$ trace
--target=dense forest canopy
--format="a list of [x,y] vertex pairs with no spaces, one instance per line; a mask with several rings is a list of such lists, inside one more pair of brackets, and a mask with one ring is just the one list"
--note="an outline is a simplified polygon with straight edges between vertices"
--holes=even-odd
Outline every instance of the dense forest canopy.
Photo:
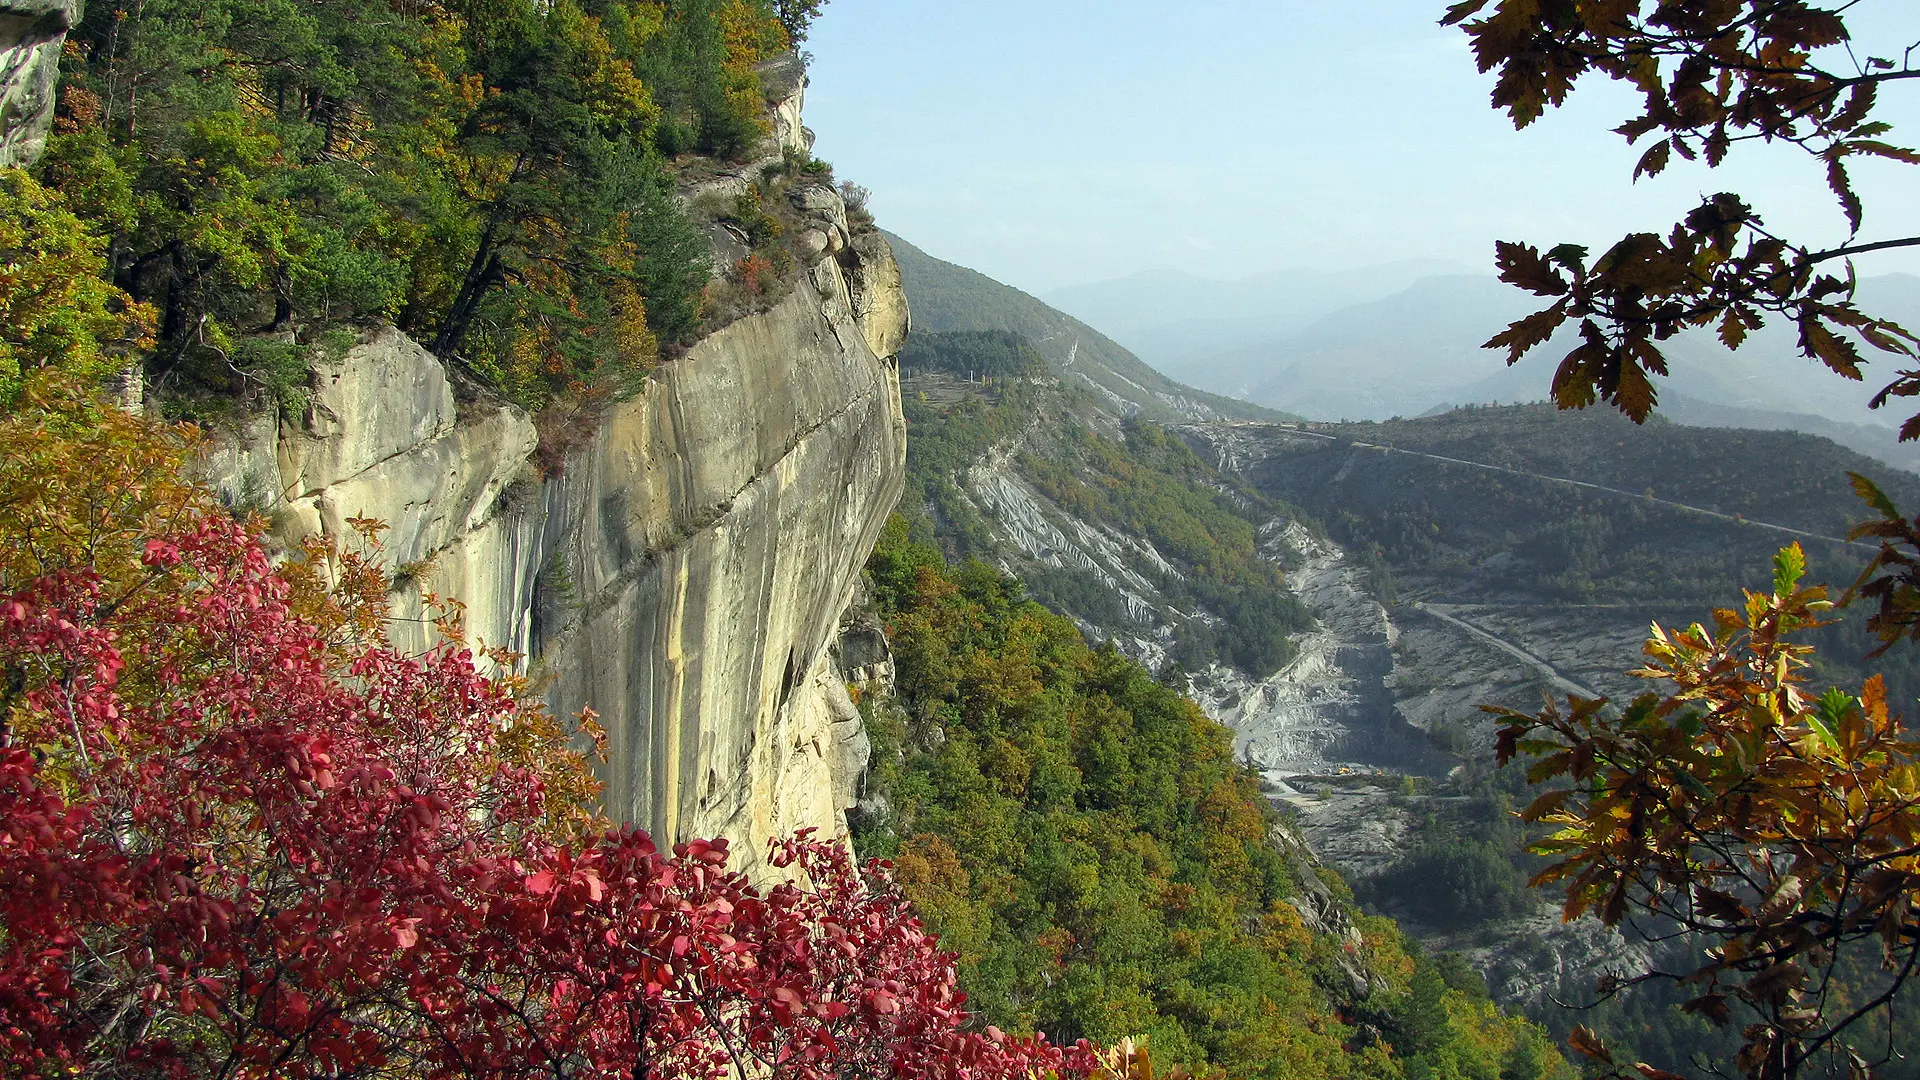
[[756,0],[462,0],[371,5],[345,0],[160,0],[90,4],[68,41],[55,133],[36,173],[104,244],[105,276],[153,318],[152,375],[176,395],[250,388],[286,393],[301,377],[304,345],[367,319],[388,319],[520,400],[535,405],[558,393],[617,392],[657,359],[661,342],[685,341],[697,328],[709,255],[674,198],[675,158],[690,153],[737,160],[756,151],[767,133],[759,64],[787,51],[817,6]]
[[1047,369],[1045,360],[1024,337],[1009,331],[921,331],[912,335],[899,358],[903,372],[938,372],[962,378],[1035,377],[1044,375]]

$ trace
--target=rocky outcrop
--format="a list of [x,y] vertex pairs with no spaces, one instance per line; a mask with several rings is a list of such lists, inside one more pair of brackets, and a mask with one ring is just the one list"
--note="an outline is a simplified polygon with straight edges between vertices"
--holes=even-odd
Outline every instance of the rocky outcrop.
[[885,237],[876,231],[855,233],[850,242],[851,256],[842,256],[841,265],[847,272],[853,314],[867,335],[869,348],[878,356],[894,357],[904,348],[910,326],[910,316],[902,272]]
[[296,417],[255,416],[217,445],[207,460],[207,474],[229,504],[267,512],[279,541],[290,548],[316,535],[334,546],[362,544],[355,520],[379,521],[379,557],[407,588],[397,598],[396,644],[417,649],[429,644],[429,632],[417,619],[422,588],[466,603],[470,628],[484,643],[525,651],[530,620],[520,610],[531,593],[532,573],[514,572],[518,580],[503,583],[492,576],[520,558],[498,549],[526,550],[527,508],[538,503],[537,478],[528,460],[538,441],[534,425],[522,411],[467,388],[468,402],[456,401],[456,384],[435,356],[400,332],[386,327],[367,336],[341,356],[316,359],[305,406]]
[[571,609],[534,625],[533,654],[554,681],[550,697],[557,709],[593,705],[610,735],[606,801],[612,812],[666,835],[726,835],[762,848],[765,838],[803,826],[826,827],[837,815],[832,761],[852,704],[826,653],[872,544],[902,490],[905,438],[896,371],[867,345],[871,334],[855,319],[845,275],[835,260],[823,260],[771,311],[731,325],[658,374],[644,394],[616,408],[546,493],[542,591],[557,573],[567,581]]
[[772,141],[777,150],[804,154],[812,152],[813,134],[803,126],[804,92],[808,82],[804,58],[797,53],[789,53],[760,64],[757,71],[765,96],[772,132]]
[[80,0],[0,0],[0,167],[29,165],[40,156],[50,126],[59,60],[67,32],[80,15]]
[[396,642],[423,648],[432,633],[417,616],[425,592],[462,602],[470,641],[519,653],[558,714],[593,708],[608,736],[605,808],[664,837],[727,836],[753,864],[769,839],[807,826],[838,834],[865,761],[865,737],[831,647],[868,553],[902,489],[906,435],[891,352],[906,336],[906,310],[884,241],[818,261],[777,306],[735,322],[656,371],[639,394],[606,410],[582,445],[543,479],[528,464],[538,435],[526,414],[466,384],[415,343],[391,328],[368,335],[345,355],[316,362],[307,406],[296,416],[252,420],[214,450],[207,470],[230,501],[269,511],[280,541],[354,542],[354,518],[385,521],[383,558],[405,587],[397,596]]

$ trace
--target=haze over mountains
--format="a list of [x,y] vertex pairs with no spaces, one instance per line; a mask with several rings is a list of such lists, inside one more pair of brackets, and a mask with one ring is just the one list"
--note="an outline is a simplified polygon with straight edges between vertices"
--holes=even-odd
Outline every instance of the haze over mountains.
[[1117,279],[1055,290],[1043,297],[1048,303],[1108,333],[1151,364],[1169,373],[1208,356],[1255,345],[1304,327],[1330,312],[1388,296],[1429,277],[1473,273],[1470,267],[1437,260],[1410,260],[1329,273],[1305,269],[1284,270],[1225,282],[1178,271],[1147,271]]
[[[1546,395],[1553,368],[1566,350],[1559,338],[1511,369],[1480,345],[1509,322],[1538,308],[1536,299],[1487,276],[1434,262],[1404,262],[1328,274],[1293,271],[1221,283],[1174,272],[1152,272],[1055,291],[1049,301],[1115,338],[1169,377],[1204,390],[1319,420],[1374,420],[1420,415],[1464,404],[1539,400]],[[1659,383],[1662,413],[1687,424],[1804,430],[1905,468],[1920,468],[1920,451],[1898,444],[1893,430],[1904,416],[1896,407],[1872,413],[1866,403],[1885,381],[1893,358],[1872,359],[1865,383],[1851,383],[1798,355],[1794,328],[1776,321],[1731,354],[1706,331],[1689,334],[1667,344],[1675,375]],[[1920,325],[1920,277],[1898,273],[1862,280],[1859,300],[1864,311]]]

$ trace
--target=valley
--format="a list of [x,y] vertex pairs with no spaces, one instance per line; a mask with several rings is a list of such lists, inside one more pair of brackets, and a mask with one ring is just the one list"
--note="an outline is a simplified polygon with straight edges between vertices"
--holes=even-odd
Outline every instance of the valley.
[[[916,347],[952,359],[964,336],[1016,324],[988,304],[972,323],[963,304],[941,309],[943,330],[916,329],[902,386],[910,430],[906,515],[924,511],[921,528],[954,558],[977,558],[1023,579],[1032,595],[1183,692],[1234,732],[1234,750],[1315,857],[1341,872],[1367,907],[1392,917],[1428,950],[1462,956],[1500,1000],[1564,1033],[1571,1021],[1553,1002],[1585,999],[1601,975],[1642,970],[1660,957],[1654,945],[1582,922],[1563,924],[1553,893],[1524,887],[1537,865],[1509,813],[1529,797],[1519,772],[1491,767],[1493,722],[1481,705],[1530,710],[1568,695],[1626,700],[1646,687],[1635,677],[1649,620],[1685,626],[1757,584],[1775,548],[1801,542],[1821,580],[1848,584],[1872,549],[1844,538],[1863,509],[1845,483],[1849,470],[1871,475],[1901,504],[1920,501],[1920,479],[1831,442],[1799,432],[1694,428],[1661,419],[1641,428],[1607,412],[1561,414],[1546,406],[1477,406],[1420,419],[1342,423],[1184,415],[1128,404],[1074,372],[1078,351],[1035,349],[1022,365],[970,382],[913,362]],[[1230,647],[1249,623],[1220,590],[1196,589],[1227,560],[1264,565],[1298,609],[1280,647],[1254,661]],[[1663,1026],[1681,1050],[1711,1040],[1660,998],[1628,998],[1587,1017],[1600,1029],[1642,1040]],[[1868,641],[1857,615],[1823,632],[1821,678],[1857,685]],[[1898,700],[1913,701],[1920,673],[1897,659],[1885,671]]]
[[[1900,715],[1920,707],[1920,649],[1869,651],[1920,631],[1919,444],[1897,438],[1919,375],[1920,291],[1910,250],[1858,277],[1853,257],[1920,246],[1870,235],[1849,171],[1920,164],[1873,114],[1877,84],[1920,76],[1919,46],[1826,75],[1848,13],[1795,5],[1458,3],[1439,11],[1258,4],[1167,11],[834,3],[827,0],[0,1],[0,903],[0,1073],[18,1077],[1127,1080],[1690,1080],[1644,1060],[1726,1080],[1920,1080],[1896,1035],[1920,1028],[1920,894],[1920,748]],[[1464,86],[1463,44],[1522,128],[1586,73],[1643,84],[1639,178],[1758,137],[1816,150],[1850,233],[1802,248],[1767,199],[1713,195],[1670,232],[1539,249],[1486,238],[1611,209],[1423,109]],[[1292,74],[1383,57],[1338,104]],[[1449,191],[1451,156],[1483,176]],[[839,28],[889,26],[860,49]]]

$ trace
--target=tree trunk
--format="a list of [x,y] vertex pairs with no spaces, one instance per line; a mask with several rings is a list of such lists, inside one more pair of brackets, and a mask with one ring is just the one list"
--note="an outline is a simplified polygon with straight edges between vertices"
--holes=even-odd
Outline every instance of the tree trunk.
[[[503,278],[503,267],[499,251],[498,235],[507,217],[507,208],[503,196],[494,200],[488,220],[461,286],[435,337],[432,350],[439,358],[449,359],[462,343],[480,304],[489,289]],[[524,155],[510,176],[509,185],[517,178],[525,159]]]
[[163,301],[163,309],[159,337],[165,341],[174,341],[183,337],[186,331],[186,298],[184,294],[188,283],[188,278],[185,255],[180,245],[176,243],[171,245],[167,266],[167,281]]
[[[435,339],[432,351],[441,359],[450,359],[463,343],[480,303],[490,288],[504,278],[501,259],[497,251],[486,257],[484,265],[470,271]],[[476,263],[485,252],[484,248],[476,254]]]

